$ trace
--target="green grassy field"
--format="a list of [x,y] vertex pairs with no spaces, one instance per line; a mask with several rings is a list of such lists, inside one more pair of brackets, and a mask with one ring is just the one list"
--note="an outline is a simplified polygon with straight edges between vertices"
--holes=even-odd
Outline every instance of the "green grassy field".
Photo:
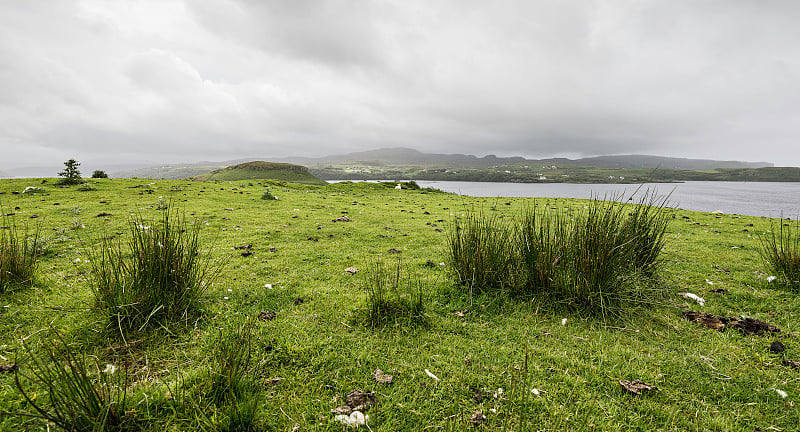
[[323,185],[326,183],[309,173],[305,167],[291,164],[259,161],[254,161],[236,165],[213,171],[211,173],[194,176],[193,179],[200,181],[233,181],[259,179],[272,179],[282,181],[307,184]]
[[[757,252],[757,234],[770,230],[771,219],[676,210],[668,231],[663,278],[672,294],[667,302],[613,321],[584,317],[538,300],[470,295],[454,283],[446,265],[446,236],[454,217],[476,209],[507,217],[534,203],[533,199],[468,197],[368,184],[342,183],[320,186],[249,180],[217,182],[105,179],[70,188],[55,188],[53,180],[16,179],[0,181],[1,210],[19,225],[38,230],[44,247],[36,283],[0,294],[0,364],[17,364],[21,374],[31,373],[28,349],[36,356],[57,330],[72,351],[128,374],[127,417],[137,429],[156,431],[210,430],[344,430],[332,413],[351,390],[373,390],[378,403],[366,410],[370,430],[664,430],[722,431],[797,430],[800,371],[783,364],[783,359],[800,359],[800,343],[797,338],[800,297],[765,280],[769,275]],[[223,268],[204,296],[201,318],[121,339],[94,306],[87,259],[108,235],[127,240],[129,218],[157,219],[167,204],[201,224],[202,249]],[[423,287],[425,320],[382,327],[367,326],[360,318],[366,306],[365,284],[376,258],[390,264],[400,258],[403,273]],[[245,378],[254,385],[247,398],[255,405],[255,420],[237,429],[229,419],[234,411],[225,403],[211,403],[205,395],[208,378],[219,367],[221,340],[249,327],[237,341],[252,348]],[[32,413],[16,389],[13,373],[0,373],[0,431],[49,430],[45,421],[23,415]],[[745,335],[730,328],[720,333],[684,319],[681,311],[689,309],[736,317],[743,315],[772,323],[782,331],[766,336]],[[637,396],[624,391],[618,381],[639,379],[659,389]],[[584,206],[581,200],[537,199],[536,205],[563,208]],[[46,405],[47,389],[22,380],[35,399]],[[393,383],[378,383],[372,376],[376,368],[393,376]],[[706,300],[703,307],[678,295],[690,291]],[[782,341],[787,351],[776,355],[767,349],[773,341]],[[478,409],[486,417],[477,425],[469,422]],[[260,199],[267,186],[279,200]],[[257,319],[262,312],[274,312],[274,319]],[[28,185],[41,190],[19,195]],[[345,215],[350,221],[332,221]]]

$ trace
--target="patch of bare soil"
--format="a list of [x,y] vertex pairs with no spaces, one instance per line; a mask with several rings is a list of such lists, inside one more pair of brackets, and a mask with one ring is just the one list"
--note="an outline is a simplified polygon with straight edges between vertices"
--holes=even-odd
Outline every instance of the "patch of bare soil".
[[713,314],[702,312],[689,310],[683,312],[683,316],[688,320],[701,324],[706,327],[721,331],[728,327],[735,328],[745,335],[762,335],[768,333],[776,333],[781,331],[776,326],[753,318],[741,318],[717,316]]

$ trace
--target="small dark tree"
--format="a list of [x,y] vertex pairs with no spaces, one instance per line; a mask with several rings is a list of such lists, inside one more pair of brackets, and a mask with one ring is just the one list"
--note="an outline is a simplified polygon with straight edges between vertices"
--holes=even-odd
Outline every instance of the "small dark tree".
[[92,175],[91,178],[108,178],[108,174],[101,170],[95,170]]
[[59,172],[58,175],[63,178],[57,184],[64,185],[72,185],[79,184],[83,182],[80,171],[79,172],[78,167],[81,164],[74,159],[70,159],[64,163],[65,167],[64,171]]

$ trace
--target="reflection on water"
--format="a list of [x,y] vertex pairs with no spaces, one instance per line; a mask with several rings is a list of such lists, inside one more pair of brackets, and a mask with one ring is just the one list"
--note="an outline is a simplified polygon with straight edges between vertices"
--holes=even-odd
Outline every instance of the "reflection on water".
[[[648,184],[639,189],[640,194],[648,188],[655,189],[657,193],[663,195],[670,194],[670,201],[676,207],[688,210],[758,216],[799,218],[800,214],[800,183],[754,182],[684,182],[686,183]],[[553,197],[574,198],[609,197],[623,195],[625,200],[638,189],[640,185],[590,184],[580,184],[558,183],[551,184],[529,183],[452,182],[440,181],[416,181],[420,186],[437,188],[449,192],[470,196],[493,197]]]

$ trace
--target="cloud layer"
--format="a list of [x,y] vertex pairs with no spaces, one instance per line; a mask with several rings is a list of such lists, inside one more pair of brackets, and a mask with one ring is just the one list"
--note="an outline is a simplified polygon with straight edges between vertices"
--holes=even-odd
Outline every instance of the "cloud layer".
[[82,160],[164,162],[326,154],[400,145],[431,152],[538,156],[637,153],[724,159],[765,160],[781,165],[800,165],[800,44],[800,3],[793,1],[718,0],[684,1],[627,0],[507,1],[310,0],[301,2],[242,0],[78,1],[56,0],[49,2],[0,2],[0,146],[4,155],[0,168],[60,162],[72,156]]

